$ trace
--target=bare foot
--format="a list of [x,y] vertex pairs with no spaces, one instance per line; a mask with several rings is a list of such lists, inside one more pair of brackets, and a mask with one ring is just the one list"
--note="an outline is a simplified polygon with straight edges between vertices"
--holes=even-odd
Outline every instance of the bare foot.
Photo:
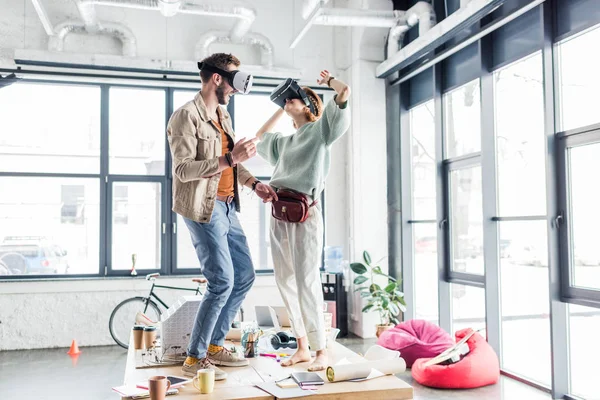
[[319,351],[316,358],[310,366],[309,365],[308,371],[318,371],[325,370],[328,364],[328,356],[326,352],[324,351]]
[[281,363],[282,366],[285,367],[291,366],[297,363],[307,362],[311,360],[311,355],[309,350],[307,349],[298,349],[290,358],[286,360]]

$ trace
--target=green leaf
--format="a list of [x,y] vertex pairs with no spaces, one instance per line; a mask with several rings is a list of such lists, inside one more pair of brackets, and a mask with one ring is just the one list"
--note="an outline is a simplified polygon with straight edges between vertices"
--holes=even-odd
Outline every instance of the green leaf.
[[407,309],[405,305],[406,304],[400,304],[399,307],[402,312],[406,312],[406,308]]
[[391,302],[389,306],[390,313],[395,316],[396,315],[398,315],[400,310],[399,309],[398,304],[397,306],[396,302]]
[[381,290],[381,287],[379,285],[375,284],[371,284],[369,288],[370,292],[373,293],[378,290]]
[[364,313],[369,311],[374,305],[375,304],[369,304],[364,307],[363,306],[362,312]]
[[394,294],[399,297],[404,297],[404,293],[398,290],[395,290]]
[[394,282],[393,282],[389,284],[384,289],[386,293],[392,294],[397,286],[398,285]]
[[399,303],[403,305],[404,306],[406,306],[406,303],[403,297],[399,297],[398,299]]
[[350,266],[353,272],[360,275],[365,273],[367,272],[367,268],[361,263],[351,263]]
[[364,298],[371,297],[371,293],[369,292],[364,291],[362,292],[361,293],[361,297]]
[[382,306],[381,304],[382,309],[387,309],[390,304],[389,300],[385,298],[384,298],[382,302]]
[[369,253],[365,250],[363,253],[363,257],[366,264],[369,265],[371,264],[371,257]]
[[383,273],[380,266],[375,266],[377,267],[373,267],[373,270],[372,268],[373,273],[377,274],[382,275]]
[[360,275],[361,276],[357,276],[354,280],[354,284],[359,285],[367,281],[368,279],[367,277]]
[[362,287],[358,287],[354,289],[355,292],[368,290],[368,287],[366,286],[360,286]]

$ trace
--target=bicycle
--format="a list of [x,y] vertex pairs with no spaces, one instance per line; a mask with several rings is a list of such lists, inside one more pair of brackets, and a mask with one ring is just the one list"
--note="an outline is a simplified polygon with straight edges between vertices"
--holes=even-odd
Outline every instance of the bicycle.
[[159,272],[146,275],[146,280],[151,281],[152,285],[149,293],[147,297],[137,296],[125,300],[118,304],[112,312],[109,321],[109,328],[111,336],[119,346],[127,349],[129,346],[129,341],[132,327],[135,322],[138,312],[141,312],[152,321],[159,322],[162,311],[154,299],[167,310],[169,307],[158,295],[154,293],[154,288],[159,288],[176,290],[193,291],[197,295],[203,295],[200,287],[208,281],[204,278],[192,278],[192,281],[198,284],[196,288],[189,288],[159,285],[155,283],[156,279],[160,276]]

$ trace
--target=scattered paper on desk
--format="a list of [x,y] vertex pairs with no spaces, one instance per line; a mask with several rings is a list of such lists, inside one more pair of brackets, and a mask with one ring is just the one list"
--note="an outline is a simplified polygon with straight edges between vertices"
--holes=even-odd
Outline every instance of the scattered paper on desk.
[[406,371],[406,365],[405,360],[396,355],[395,358],[387,358],[375,360],[370,360],[353,363],[346,358],[343,358],[334,365],[327,368],[326,375],[330,382],[351,381],[362,381],[377,378],[386,375],[390,375],[400,373]]
[[285,399],[290,398],[301,397],[315,394],[316,392],[312,390],[304,390],[299,387],[293,388],[289,388],[285,389],[281,388],[274,382],[265,382],[255,385],[260,389],[272,395],[278,399]]

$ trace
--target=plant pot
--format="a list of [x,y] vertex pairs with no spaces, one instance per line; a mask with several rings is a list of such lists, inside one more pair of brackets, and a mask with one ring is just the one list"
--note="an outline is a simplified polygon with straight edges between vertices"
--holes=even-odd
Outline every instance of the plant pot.
[[379,324],[377,325],[376,326],[376,336],[379,337],[381,333],[385,331],[394,327],[396,325],[392,324],[384,325]]

